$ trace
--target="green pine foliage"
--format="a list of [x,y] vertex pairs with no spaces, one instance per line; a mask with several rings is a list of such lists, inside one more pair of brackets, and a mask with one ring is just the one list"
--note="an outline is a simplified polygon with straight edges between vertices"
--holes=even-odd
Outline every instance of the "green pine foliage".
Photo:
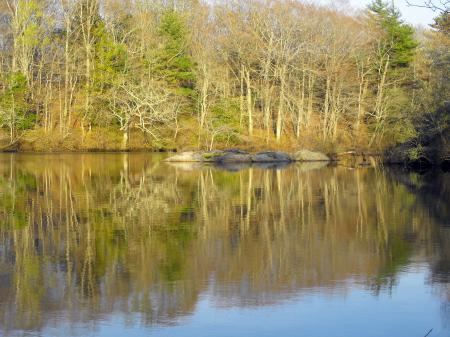
[[11,130],[12,134],[19,130],[25,130],[31,128],[35,120],[35,115],[29,111],[30,106],[29,106],[27,98],[28,94],[27,83],[26,77],[22,73],[19,72],[13,73],[8,76],[6,88],[0,96],[0,124],[6,126]]
[[95,32],[96,37],[95,52],[94,81],[94,85],[95,91],[102,93],[118,84],[120,80],[120,75],[126,73],[127,50],[125,45],[115,42],[107,31],[103,22],[100,22]]
[[414,31],[412,27],[401,20],[401,15],[397,8],[387,2],[380,0],[374,0],[369,6],[370,11],[374,17],[377,24],[384,34],[384,50],[390,54],[390,63],[392,68],[403,67],[407,67],[413,60],[418,44],[414,37]]
[[434,23],[431,25],[435,30],[448,36],[450,36],[450,12],[444,12],[434,19]]
[[154,71],[161,77],[177,90],[177,93],[188,96],[192,94],[194,83],[193,62],[187,51],[187,31],[183,19],[179,13],[169,10],[162,15],[161,22],[158,31],[158,33],[162,41],[162,47],[157,53]]

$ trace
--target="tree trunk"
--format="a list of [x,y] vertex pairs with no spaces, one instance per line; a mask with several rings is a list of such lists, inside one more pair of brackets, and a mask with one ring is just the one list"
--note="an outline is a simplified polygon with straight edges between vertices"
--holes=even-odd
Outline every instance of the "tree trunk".
[[326,83],[326,89],[324,101],[323,116],[323,139],[327,139],[327,132],[329,120],[329,108],[330,92],[331,80],[330,76],[327,76]]
[[300,137],[300,131],[302,122],[304,118],[304,111],[305,91],[305,70],[302,70],[302,79],[300,91],[300,100],[298,108],[297,122],[296,127],[296,138],[299,139]]
[[250,71],[246,69],[246,78],[245,76],[247,91],[247,103],[248,123],[248,130],[249,136],[253,136],[253,110],[252,97],[252,93],[250,75]]
[[129,131],[128,129],[124,131],[122,141],[121,148],[122,150],[126,150],[128,149],[129,139]]
[[286,67],[284,64],[280,70],[280,94],[277,118],[276,131],[276,139],[278,143],[281,139],[283,124],[284,113],[285,87],[285,77]]

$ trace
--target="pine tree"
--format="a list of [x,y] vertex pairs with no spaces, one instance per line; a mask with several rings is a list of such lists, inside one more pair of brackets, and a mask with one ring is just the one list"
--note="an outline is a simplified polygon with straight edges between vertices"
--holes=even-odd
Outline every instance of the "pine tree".
[[394,5],[382,0],[374,0],[369,6],[370,13],[378,26],[384,34],[384,49],[390,54],[390,63],[392,68],[407,67],[411,62],[413,60],[418,43],[414,38],[414,31],[412,27],[402,21],[400,12],[398,10]]
[[30,113],[29,109],[28,96],[29,94],[27,86],[27,80],[25,75],[19,72],[11,73],[8,77],[3,91],[0,95],[0,126],[8,128],[10,136],[10,143],[13,143],[18,135],[19,131],[30,129],[35,121],[35,114]]
[[179,13],[172,10],[168,10],[163,14],[158,32],[163,45],[157,56],[157,62],[154,70],[166,81],[175,88],[176,88],[179,94],[190,95],[192,91],[194,78],[193,69],[193,62],[187,52],[187,35],[185,25]]
[[435,30],[448,36],[450,36],[450,12],[444,12],[434,19],[434,23],[431,25]]
[[97,94],[101,94],[107,90],[113,88],[120,79],[120,75],[126,71],[127,51],[125,45],[114,41],[107,30],[103,21],[100,21],[94,31],[95,38],[94,53],[94,61],[93,88]]

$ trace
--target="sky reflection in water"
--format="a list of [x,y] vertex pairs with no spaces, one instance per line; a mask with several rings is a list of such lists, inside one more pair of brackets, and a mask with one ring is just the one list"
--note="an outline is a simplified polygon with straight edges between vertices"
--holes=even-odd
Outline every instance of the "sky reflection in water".
[[75,155],[0,155],[0,333],[9,336],[384,336],[423,336],[433,327],[432,336],[448,336],[450,332],[450,272],[449,175],[441,172],[422,174],[371,168],[354,170],[316,165],[292,165],[281,168],[242,167],[231,168],[191,165],[169,165],[161,162],[162,156],[145,154],[79,154]]

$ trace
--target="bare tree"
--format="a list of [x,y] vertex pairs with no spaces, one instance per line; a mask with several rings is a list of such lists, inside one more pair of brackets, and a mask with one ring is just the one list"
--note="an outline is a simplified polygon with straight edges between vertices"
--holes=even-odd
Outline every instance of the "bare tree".
[[172,123],[176,120],[179,109],[179,103],[168,91],[163,88],[159,88],[158,83],[149,82],[140,84],[126,83],[122,84],[112,95],[109,100],[111,112],[118,121],[123,132],[123,139],[122,148],[127,149],[129,138],[129,133],[133,128],[141,130],[143,133],[151,135],[157,141],[161,140],[158,132],[160,127]]
[[409,6],[416,7],[427,8],[433,10],[434,12],[447,13],[450,11],[450,0],[428,0],[418,3],[411,1],[406,0],[408,1],[406,1]]

